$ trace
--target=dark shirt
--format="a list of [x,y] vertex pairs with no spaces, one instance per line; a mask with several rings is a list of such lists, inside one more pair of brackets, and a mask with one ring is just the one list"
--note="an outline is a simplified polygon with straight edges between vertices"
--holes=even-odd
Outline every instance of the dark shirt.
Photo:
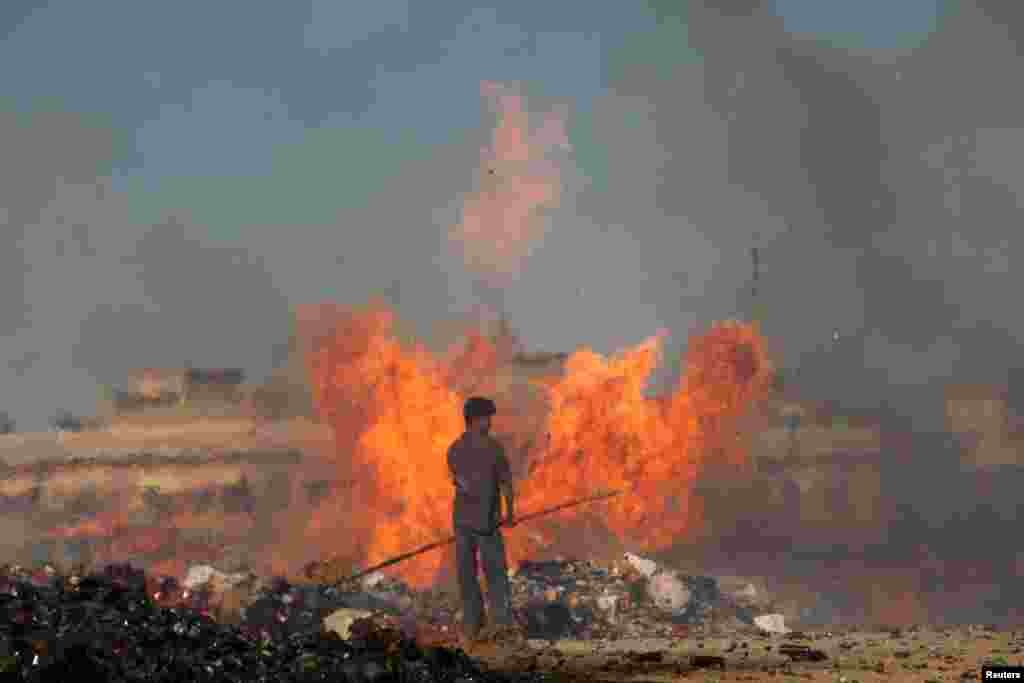
[[448,449],[447,460],[455,488],[453,520],[455,526],[489,533],[497,526],[500,509],[499,486],[511,482],[510,466],[500,443],[488,435],[466,432]]

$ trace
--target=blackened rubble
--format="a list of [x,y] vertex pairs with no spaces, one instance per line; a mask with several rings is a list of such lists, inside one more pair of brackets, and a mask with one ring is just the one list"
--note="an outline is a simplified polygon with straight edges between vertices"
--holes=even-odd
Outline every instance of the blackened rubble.
[[238,627],[215,622],[208,613],[209,594],[202,590],[181,592],[189,606],[166,607],[158,604],[181,587],[170,581],[155,583],[142,572],[123,564],[86,576],[60,576],[51,567],[28,571],[16,567],[0,570],[0,672],[14,673],[26,681],[65,681],[74,679],[116,681],[376,681],[514,681],[541,680],[541,674],[518,675],[485,671],[460,650],[421,646],[398,631],[378,631],[364,622],[348,641],[321,631],[319,615],[345,601],[345,596],[322,589],[293,587],[280,580],[267,587],[252,603]]
[[663,586],[625,563],[599,564],[587,561],[522,562],[512,579],[513,599],[531,638],[550,640],[561,638],[597,639],[645,636],[678,636],[685,633],[699,633],[721,627],[732,629],[752,628],[754,616],[771,605],[752,596],[722,590],[714,577],[678,575],[678,583],[683,595],[676,610],[659,607],[652,588]]

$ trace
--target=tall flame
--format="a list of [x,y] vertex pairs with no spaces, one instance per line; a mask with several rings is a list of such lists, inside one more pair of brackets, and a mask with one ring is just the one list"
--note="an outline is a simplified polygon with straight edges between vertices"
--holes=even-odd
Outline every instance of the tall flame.
[[[553,491],[567,498],[587,496],[597,488],[612,488],[629,492],[601,506],[601,524],[619,541],[644,550],[662,549],[681,539],[700,517],[690,490],[706,459],[718,455],[737,463],[744,455],[735,438],[735,420],[768,391],[771,369],[764,343],[755,326],[735,322],[715,323],[708,332],[690,341],[684,377],[675,392],[666,397],[647,398],[644,387],[660,358],[662,334],[609,359],[585,349],[570,356],[563,377],[550,386],[549,449],[524,486],[523,507],[539,507],[551,499]],[[582,522],[592,511],[576,507],[563,513],[557,528],[572,530],[572,522]],[[554,540],[549,534],[518,536],[517,550],[526,554],[540,543]]]
[[[661,335],[609,359],[588,350],[577,351],[566,362],[562,376],[546,382],[548,444],[527,454],[533,471],[522,483],[520,510],[524,512],[592,493],[595,488],[623,488],[629,493],[601,506],[600,526],[613,538],[645,549],[662,548],[684,537],[697,518],[689,489],[709,453],[724,453],[734,461],[743,455],[728,437],[730,422],[766,393],[771,370],[763,341],[755,325],[717,323],[705,334],[690,341],[686,372],[677,390],[667,397],[647,398],[644,387],[660,359]],[[308,356],[313,392],[320,415],[331,427],[352,478],[351,488],[318,507],[310,521],[306,537],[326,550],[339,542],[339,529],[358,545],[370,565],[450,533],[452,491],[445,458],[447,448],[463,429],[460,410],[466,387],[490,386],[501,358],[492,342],[478,334],[445,362],[421,348],[404,349],[392,335],[393,314],[380,306],[357,312],[327,307],[318,310],[321,330]],[[508,534],[512,559],[525,557],[579,527],[596,524],[593,511],[574,509],[525,533],[516,529]],[[396,568],[414,586],[433,582],[444,558],[428,553]],[[503,424],[513,431],[526,428],[527,421]],[[365,520],[367,527],[358,530],[356,520]],[[515,435],[525,443],[533,435]]]
[[[320,543],[328,544],[339,528],[358,533],[352,522],[366,517],[373,527],[362,530],[366,561],[374,563],[435,538],[450,523],[450,487],[444,455],[448,446],[463,430],[458,395],[449,386],[444,368],[422,348],[404,350],[392,334],[393,313],[378,306],[345,314],[339,310],[321,309],[322,321],[329,323],[308,358],[313,394],[320,417],[330,425],[340,447],[350,452],[351,488],[333,497],[317,509],[307,531]],[[414,583],[430,582],[434,568],[414,561],[404,568]],[[355,500],[363,510],[351,508]]]
[[[273,541],[263,546],[261,564],[275,573],[290,574],[307,560],[337,558],[349,563],[374,564],[447,535],[451,530],[452,489],[445,457],[448,446],[462,432],[461,403],[470,392],[493,395],[500,406],[495,430],[521,475],[519,512],[529,512],[612,487],[626,494],[594,506],[570,509],[507,534],[512,561],[558,550],[599,552],[594,543],[626,544],[637,550],[661,549],[686,538],[700,518],[691,490],[696,477],[709,460],[739,465],[745,456],[735,436],[735,419],[767,392],[771,368],[757,327],[728,321],[689,341],[685,372],[676,390],[663,397],[648,397],[644,389],[661,356],[662,334],[608,359],[585,348],[574,353],[554,372],[541,370],[540,391],[526,391],[523,382],[509,384],[508,369],[518,346],[507,328],[494,337],[475,330],[447,353],[435,356],[422,347],[405,348],[394,336],[392,312],[379,304],[356,310],[325,304],[301,309],[298,318],[316,410],[333,434],[332,450],[322,459],[310,458],[292,484],[298,488],[325,475],[336,482],[333,492],[310,506],[298,502],[270,520]],[[55,538],[98,537],[110,540],[98,549],[102,560],[173,549],[173,557],[157,563],[153,569],[181,575],[188,563],[218,553],[208,543],[190,540],[185,531],[223,525],[223,544],[236,543],[253,533],[257,523],[248,513],[208,515],[194,511],[183,500],[171,507],[164,523],[141,526],[129,523],[137,502],[126,501],[105,515],[53,531]],[[394,568],[413,586],[432,585],[448,558],[427,553]]]

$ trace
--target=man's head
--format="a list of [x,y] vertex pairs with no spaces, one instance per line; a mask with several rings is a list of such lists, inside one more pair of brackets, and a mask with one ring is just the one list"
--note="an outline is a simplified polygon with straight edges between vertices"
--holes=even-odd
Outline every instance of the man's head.
[[467,430],[485,434],[489,432],[491,424],[491,418],[496,412],[496,407],[493,401],[489,399],[481,397],[471,397],[465,402],[463,411],[466,424]]

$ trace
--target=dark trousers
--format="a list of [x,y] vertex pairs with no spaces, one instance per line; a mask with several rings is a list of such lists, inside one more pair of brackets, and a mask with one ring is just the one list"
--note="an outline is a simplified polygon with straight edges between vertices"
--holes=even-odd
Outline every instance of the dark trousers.
[[471,633],[480,629],[484,622],[484,605],[478,577],[477,553],[478,549],[487,585],[488,613],[491,625],[506,626],[512,624],[509,584],[505,548],[501,531],[496,529],[489,535],[456,526],[456,562],[457,576],[463,607],[463,621],[465,629]]

